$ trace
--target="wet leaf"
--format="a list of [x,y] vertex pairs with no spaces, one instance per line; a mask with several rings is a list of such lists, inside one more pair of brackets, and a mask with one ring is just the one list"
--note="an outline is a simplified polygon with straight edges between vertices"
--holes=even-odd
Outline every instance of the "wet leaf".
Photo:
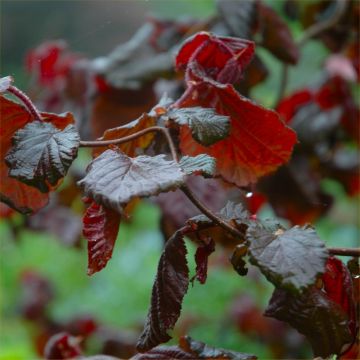
[[315,288],[311,288],[301,294],[292,294],[282,289],[275,289],[269,304],[265,312],[265,316],[273,317],[279,320],[287,322],[305,336],[311,344],[315,357],[319,356],[326,358],[333,354],[340,354],[342,349],[345,344],[351,343],[352,339],[351,333],[347,324],[348,322],[347,315],[342,309],[340,305],[329,299],[325,293]]
[[176,122],[180,125],[187,125],[191,130],[192,136],[196,141],[205,146],[209,146],[227,137],[230,131],[230,118],[227,116],[217,115],[213,108],[191,107],[189,108],[177,108],[171,109],[168,113],[168,117]]
[[177,232],[167,241],[160,259],[155,280],[152,291],[151,303],[145,326],[137,344],[137,348],[141,353],[149,350],[161,343],[166,342],[172,338],[167,334],[174,326],[180,315],[183,298],[187,291],[189,282],[189,272],[186,259],[187,250],[181,233]]
[[205,176],[211,177],[215,173],[216,160],[213,158],[205,154],[202,154],[195,157],[191,157],[187,156],[182,157],[179,163],[179,165],[184,172],[188,175],[196,174],[200,173]]
[[174,161],[165,160],[165,155],[158,155],[153,157],[147,156],[139,156],[135,158],[131,158],[119,151],[107,150],[92,161],[87,168],[87,175],[78,183],[84,190],[85,194],[99,204],[103,205],[121,213],[123,206],[136,197],[146,197],[175,189],[183,184],[185,175]]
[[263,225],[256,224],[249,228],[246,236],[249,243],[249,250],[250,260],[254,265],[258,266],[267,279],[277,286],[282,288],[286,288],[297,293],[315,283],[317,276],[321,274],[325,271],[325,264],[328,254],[325,244],[321,241],[312,227],[308,226],[301,227],[297,226],[285,231],[281,229],[275,231],[271,231]]
[[84,226],[83,233],[88,242],[88,275],[92,275],[97,272],[103,269],[111,258],[113,250],[119,229],[121,217],[116,211],[107,208],[94,202],[92,202],[87,209],[84,216],[83,221]]
[[7,154],[5,160],[10,169],[9,176],[13,177],[29,185],[36,187],[42,192],[47,192],[57,187],[60,181],[66,174],[73,161],[76,157],[80,141],[79,135],[74,125],[70,124],[63,130],[56,128],[53,124],[42,121],[33,121],[15,133],[12,139],[13,146]]

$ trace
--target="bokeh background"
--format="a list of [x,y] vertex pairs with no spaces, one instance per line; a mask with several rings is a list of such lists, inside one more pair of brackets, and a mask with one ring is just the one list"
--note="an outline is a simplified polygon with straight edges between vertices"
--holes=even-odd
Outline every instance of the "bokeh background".
[[[36,293],[52,298],[45,310],[54,323],[69,323],[80,318],[89,326],[96,324],[103,326],[102,334],[89,338],[87,353],[94,354],[104,351],[104,342],[108,349],[130,346],[140,330],[147,313],[152,285],[164,240],[159,228],[160,210],[154,203],[145,201],[136,207],[131,223],[121,224],[113,257],[104,270],[91,277],[86,276],[87,257],[85,240],[81,239],[75,247],[53,234],[24,227],[25,220],[20,214],[0,221],[0,305],[1,311],[0,334],[0,359],[38,359],[37,347],[41,346],[43,328],[26,315]],[[128,40],[143,23],[149,14],[173,19],[183,15],[205,19],[217,12],[214,0],[86,1],[40,1],[2,0],[0,4],[1,26],[1,75],[13,75],[19,88],[26,89],[31,79],[24,69],[24,59],[27,52],[45,40],[64,39],[72,50],[91,58],[106,55],[119,44]],[[227,263],[227,253],[220,250],[212,258],[206,285],[195,284],[186,295],[182,314],[174,333],[174,337],[187,333],[196,339],[212,345],[255,354],[261,359],[270,359],[291,353],[291,349],[304,358],[310,357],[309,347],[296,332],[263,319],[261,315],[274,288],[254,271],[248,277],[239,277]],[[358,197],[349,197],[340,183],[329,179],[323,179],[321,187],[334,197],[334,204],[329,212],[315,222],[316,231],[328,246],[356,246],[359,235],[358,218],[359,214]],[[298,65],[291,70],[288,86],[288,93],[321,79],[320,69],[331,52],[321,41],[309,41],[304,48]],[[280,79],[281,63],[260,47],[257,53],[271,71],[267,79],[252,90],[251,96],[262,104],[270,107],[274,102]],[[303,31],[301,24],[284,17],[283,1],[267,1],[288,23],[295,38]],[[91,155],[83,150],[75,166],[82,170]],[[260,217],[276,217],[270,206],[265,204],[259,213]],[[190,243],[190,268],[194,269],[193,256],[194,250]],[[289,351],[283,343],[288,342]],[[354,93],[359,91],[354,85]]]

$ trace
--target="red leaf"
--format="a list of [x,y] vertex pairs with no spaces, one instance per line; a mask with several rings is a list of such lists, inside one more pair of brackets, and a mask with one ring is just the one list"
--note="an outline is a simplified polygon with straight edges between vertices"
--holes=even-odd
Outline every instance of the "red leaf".
[[324,288],[329,298],[341,306],[348,316],[349,320],[349,327],[351,331],[354,336],[356,335],[356,331],[357,321],[353,291],[353,287],[351,275],[348,270],[346,266],[342,262],[342,261],[334,257],[329,257],[326,264],[326,272],[323,274],[322,279],[324,284]]
[[1,126],[0,135],[0,199],[11,207],[23,213],[31,213],[38,210],[46,205],[48,201],[48,194],[43,194],[37,189],[30,186],[26,185],[15,179],[8,177],[8,173],[9,169],[5,163],[4,159],[11,146],[11,139],[15,132],[20,129],[33,120],[24,107],[9,100],[0,95]]
[[209,147],[205,147],[195,142],[191,135],[191,131],[185,126],[181,127],[180,148],[183,154],[194,156],[200,154],[205,153],[217,159],[217,172],[226,180],[239,186],[244,186],[256,182],[257,178],[273,171],[279,166],[288,161],[296,140],[296,133],[286,126],[275,112],[264,108],[239,95],[232,85],[222,85],[210,80],[201,79],[202,81],[191,85],[176,105],[182,107],[200,106],[207,107],[215,107],[217,113],[231,117],[231,127],[230,136]]
[[70,335],[70,334],[63,332],[51,337],[47,343],[44,352],[44,357],[47,359],[69,359],[76,358],[83,354],[79,346],[79,339]]
[[173,328],[180,315],[183,298],[187,291],[189,280],[189,272],[186,259],[187,250],[181,233],[176,232],[167,242],[160,259],[156,276],[152,291],[151,304],[145,326],[137,344],[137,349],[141,352],[145,352],[158,345],[171,339],[167,332]]
[[189,64],[195,62],[201,66],[207,76],[221,83],[234,83],[239,81],[244,68],[246,67],[253,57],[255,45],[252,41],[237,38],[227,37],[218,37],[206,32],[200,32],[187,40],[181,48],[176,58],[176,65],[177,69],[188,69],[187,76],[187,80],[191,80],[193,77],[189,68]]
[[206,281],[207,277],[208,259],[209,255],[213,252],[215,251],[215,244],[214,240],[210,238],[208,243],[205,243],[199,246],[198,247],[195,254],[196,268],[196,274],[192,280],[195,278],[203,285]]
[[289,123],[299,108],[307,103],[312,100],[313,96],[309,90],[305,89],[306,90],[301,90],[294,93],[290,96],[282,100],[279,104],[276,110],[282,117],[285,122]]
[[[9,100],[1,95],[0,98],[1,123],[0,140],[0,174],[1,178],[0,187],[0,199],[11,207],[22,213],[28,214],[36,211],[45,206],[48,201],[48,193],[44,194],[35,188],[31,186],[26,185],[19,181],[8,176],[9,170],[4,161],[6,155],[11,147],[11,140],[15,132],[31,122],[37,120],[32,118],[29,112],[21,105]],[[74,123],[74,119],[71,113],[67,113],[63,115],[59,115],[48,113],[41,113],[42,120],[51,123],[57,128],[62,130],[68,125]]]
[[113,210],[92,202],[87,209],[83,219],[84,228],[83,229],[83,235],[88,241],[88,275],[92,275],[104,268],[111,257],[117,236],[121,218],[119,214]]

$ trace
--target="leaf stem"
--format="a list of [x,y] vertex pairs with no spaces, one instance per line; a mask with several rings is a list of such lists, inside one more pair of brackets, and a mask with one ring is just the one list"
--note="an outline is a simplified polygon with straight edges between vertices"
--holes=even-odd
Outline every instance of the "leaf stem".
[[332,255],[347,256],[360,257],[360,248],[328,248],[330,254]]
[[[336,0],[336,7],[331,17],[321,22],[316,23],[309,27],[303,34],[296,42],[299,47],[301,47],[305,45],[307,41],[316,36],[336,25],[341,18],[345,11],[348,3],[344,0]],[[274,107],[277,107],[279,103],[285,94],[289,76],[289,64],[284,63],[282,67],[280,85],[278,95]]]
[[298,46],[302,46],[310,39],[320,34],[320,33],[329,29],[338,23],[345,11],[347,7],[347,1],[343,0],[336,0],[336,7],[331,17],[320,22],[316,23],[311,26],[304,32],[302,36],[297,42]]
[[233,236],[238,237],[243,237],[243,234],[236,229],[221,218],[216,215],[196,198],[196,197],[193,193],[187,186],[188,185],[184,185],[180,188],[184,193],[195,206],[200,210],[210,219],[214,221],[214,223],[220,226],[233,235]]
[[11,93],[21,100],[24,104],[26,108],[33,117],[37,120],[42,120],[41,114],[40,113],[35,106],[31,100],[26,94],[16,87],[12,85],[10,85],[7,89],[7,91]]
[[110,145],[117,145],[125,143],[131,141],[148,133],[153,132],[161,132],[165,137],[169,145],[170,151],[173,158],[177,163],[178,159],[175,147],[170,135],[168,129],[158,126],[154,126],[142,130],[130,135],[121,138],[108,140],[83,141],[80,141],[80,147],[102,147]]

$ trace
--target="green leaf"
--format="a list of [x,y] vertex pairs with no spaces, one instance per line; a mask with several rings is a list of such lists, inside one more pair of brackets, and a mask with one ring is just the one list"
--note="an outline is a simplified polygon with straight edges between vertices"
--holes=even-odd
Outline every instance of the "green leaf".
[[286,231],[281,228],[275,231],[271,231],[265,226],[257,223],[249,227],[247,231],[246,237],[249,243],[250,262],[258,266],[267,279],[277,286],[283,288],[296,291],[302,290],[315,283],[317,276],[323,273],[325,269],[325,264],[328,257],[328,252],[323,242],[320,240],[315,231],[311,226],[296,226]]
[[217,114],[212,108],[194,107],[187,108],[173,108],[168,113],[168,117],[180,125],[188,125],[192,131],[192,136],[196,141],[205,146],[209,146],[227,137],[230,131],[230,118],[227,116]]
[[205,176],[210,177],[214,175],[216,164],[216,160],[211,156],[204,154],[202,154],[195,157],[185,156],[181,158],[179,164],[182,170],[188,175],[200,173]]
[[51,186],[56,186],[59,180],[65,176],[74,159],[76,158],[80,140],[79,135],[74,125],[70,124],[65,129],[61,130],[56,127],[51,123],[43,121],[33,121],[21,129],[16,132],[12,140],[13,146],[8,153],[5,160],[10,169],[9,175],[27,184],[35,187],[44,192],[51,190]]
[[147,156],[139,156],[132,159],[120,151],[111,150],[107,150],[91,162],[87,169],[87,175],[78,184],[83,188],[86,195],[98,203],[122,213],[123,205],[127,204],[130,200],[136,197],[147,197],[175,189],[184,184],[185,175],[176,162],[165,159],[165,155],[158,155],[153,157]]

